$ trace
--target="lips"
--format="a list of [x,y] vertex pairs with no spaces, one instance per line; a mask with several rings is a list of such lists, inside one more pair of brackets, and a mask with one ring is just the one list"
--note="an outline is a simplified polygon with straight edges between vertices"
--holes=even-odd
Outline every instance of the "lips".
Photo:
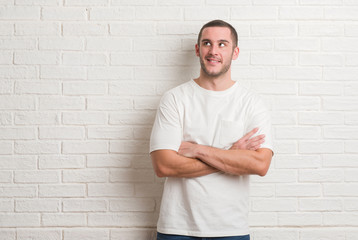
[[211,63],[216,64],[214,63],[219,63],[222,61],[220,59],[208,57],[207,56],[206,60]]

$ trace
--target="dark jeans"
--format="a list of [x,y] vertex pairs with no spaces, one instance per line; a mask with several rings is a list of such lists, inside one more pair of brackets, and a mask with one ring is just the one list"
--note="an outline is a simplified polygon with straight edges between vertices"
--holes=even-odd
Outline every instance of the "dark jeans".
[[250,235],[239,236],[221,237],[197,237],[185,236],[177,235],[163,234],[158,232],[157,235],[157,240],[250,240]]

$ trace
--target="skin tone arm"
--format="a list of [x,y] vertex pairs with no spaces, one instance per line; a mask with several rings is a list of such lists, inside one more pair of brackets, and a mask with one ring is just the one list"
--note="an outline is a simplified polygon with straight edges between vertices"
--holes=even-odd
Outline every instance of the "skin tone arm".
[[[192,148],[190,146],[203,146],[187,142],[183,142],[180,148],[179,152],[171,150],[161,150],[153,151],[151,154],[152,161],[154,169],[158,177],[181,177],[185,178],[198,177],[210,174],[221,170],[206,163],[205,162],[194,157],[189,154]],[[233,146],[228,150],[222,150],[225,151],[235,151],[241,149],[245,149],[248,151],[253,151],[257,150],[264,141],[264,135],[261,135],[251,138],[259,129],[255,128],[243,137],[233,144]],[[187,145],[189,148],[186,148]]]
[[182,142],[179,150],[179,154],[186,157],[195,158],[199,159],[209,165],[221,171],[234,175],[254,174],[262,176],[266,175],[272,158],[272,151],[266,148],[262,148],[255,150],[239,149],[237,148],[228,150],[224,150],[216,148],[193,143],[189,142]]

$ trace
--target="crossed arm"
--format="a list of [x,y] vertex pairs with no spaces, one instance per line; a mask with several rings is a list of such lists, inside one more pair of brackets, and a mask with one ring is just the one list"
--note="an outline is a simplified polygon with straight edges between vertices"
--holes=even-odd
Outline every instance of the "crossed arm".
[[261,135],[251,138],[258,130],[257,127],[233,144],[233,146],[228,150],[224,150],[189,142],[182,142],[182,143],[178,152],[171,150],[158,150],[151,153],[152,162],[157,176],[162,177],[180,177],[187,178],[203,176],[220,171],[233,175],[256,174],[262,176],[264,176],[268,170],[272,156],[272,151],[269,149],[259,147],[264,141],[264,135]]

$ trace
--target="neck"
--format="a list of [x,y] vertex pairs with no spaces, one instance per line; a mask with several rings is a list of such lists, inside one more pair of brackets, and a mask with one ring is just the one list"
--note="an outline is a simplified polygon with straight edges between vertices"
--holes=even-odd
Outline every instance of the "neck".
[[202,69],[201,69],[199,77],[193,80],[200,86],[208,90],[217,91],[223,91],[229,88],[235,83],[231,78],[230,69],[227,73],[217,77],[208,76],[208,75],[204,73]]

